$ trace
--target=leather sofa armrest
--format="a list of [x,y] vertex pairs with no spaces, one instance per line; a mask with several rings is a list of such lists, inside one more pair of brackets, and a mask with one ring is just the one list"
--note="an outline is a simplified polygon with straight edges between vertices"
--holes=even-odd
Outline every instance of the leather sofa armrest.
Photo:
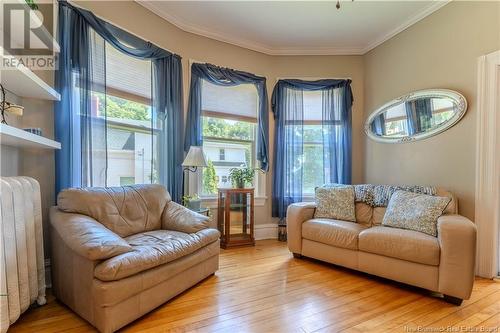
[[162,215],[162,229],[178,231],[186,233],[194,233],[200,231],[200,230],[209,228],[209,217],[202,215],[191,210],[175,202],[170,201],[166,206]]
[[50,211],[50,222],[53,227],[59,236],[70,249],[81,256],[90,260],[104,260],[126,252],[134,250],[124,239],[102,225],[102,224],[88,216],[80,214],[62,212],[56,207],[52,207]]
[[302,244],[302,223],[308,220],[313,218],[316,207],[316,204],[312,202],[301,202],[299,203],[294,203],[288,206],[286,222],[287,222],[287,239],[288,247],[291,252],[295,254],[301,254]]
[[454,214],[444,215],[438,218],[438,236],[441,252],[439,271],[439,292],[451,296],[461,299],[467,299],[471,296],[475,273],[476,243],[476,227],[474,223],[468,219],[460,215]]

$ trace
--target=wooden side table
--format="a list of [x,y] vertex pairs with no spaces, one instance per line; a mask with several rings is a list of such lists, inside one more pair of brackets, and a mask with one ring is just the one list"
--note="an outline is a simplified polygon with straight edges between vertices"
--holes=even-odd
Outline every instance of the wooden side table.
[[236,246],[255,245],[254,232],[254,188],[220,188],[218,191],[218,228],[221,233],[221,247],[226,248]]

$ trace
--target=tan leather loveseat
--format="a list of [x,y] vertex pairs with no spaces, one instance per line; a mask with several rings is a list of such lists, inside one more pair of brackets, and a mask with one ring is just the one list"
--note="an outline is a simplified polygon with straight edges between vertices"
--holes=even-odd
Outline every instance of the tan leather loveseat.
[[442,293],[447,301],[457,304],[471,296],[474,278],[476,239],[476,229],[474,224],[466,218],[457,214],[458,204],[455,196],[444,190],[438,188],[437,195],[448,196],[452,198],[444,213],[438,220],[438,236],[434,237],[420,232],[381,226],[386,207],[372,207],[364,203],[356,203],[356,223],[329,219],[314,219],[315,204],[310,202],[296,203],[289,206],[287,214],[288,248],[297,257],[306,256],[430,290]]
[[190,211],[174,202],[161,185],[137,185],[128,187],[72,189],[62,191],[58,196],[58,206],[52,208],[50,213],[52,256],[51,261],[53,291],[56,297],[102,332],[113,332],[153,309],[212,274],[218,269],[219,255],[219,231],[208,228],[208,218]]

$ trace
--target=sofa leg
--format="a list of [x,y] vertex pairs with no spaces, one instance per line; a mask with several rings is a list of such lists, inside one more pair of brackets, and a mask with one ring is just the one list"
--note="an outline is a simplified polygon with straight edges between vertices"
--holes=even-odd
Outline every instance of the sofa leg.
[[459,298],[447,295],[444,295],[444,300],[449,303],[459,306],[461,305],[463,300]]
[[300,258],[303,256],[301,254],[297,253],[293,253],[293,257],[296,258]]

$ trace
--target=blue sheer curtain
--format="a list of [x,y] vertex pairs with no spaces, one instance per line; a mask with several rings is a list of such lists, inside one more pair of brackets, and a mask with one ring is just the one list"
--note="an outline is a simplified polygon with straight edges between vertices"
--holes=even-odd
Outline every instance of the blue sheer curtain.
[[[182,169],[181,165],[183,157],[182,146],[183,131],[182,80],[182,70],[180,57],[132,35],[96,17],[90,12],[73,6],[64,1],[59,1],[59,38],[61,49],[59,57],[59,67],[56,73],[56,88],[61,92],[61,101],[55,105],[55,137],[62,143],[62,149],[56,153],[56,192],[69,187],[102,185],[103,173],[105,180],[107,146],[105,133],[106,128],[105,119],[94,117],[91,112],[91,95],[95,92],[105,92],[105,78],[96,77],[96,73],[105,73],[105,52],[104,43],[107,42],[120,51],[132,57],[151,60],[153,71],[152,110],[154,129],[159,132],[156,153],[153,159],[159,170],[159,181],[166,186],[175,201],[180,202],[182,195]],[[94,70],[101,65],[101,71]]]
[[408,135],[414,135],[423,132],[432,127],[432,102],[431,98],[422,98],[406,102],[405,105],[407,118]]
[[314,81],[292,80],[279,80],[273,91],[272,100],[272,109],[275,121],[275,131],[274,168],[272,196],[272,215],[283,219],[286,215],[286,210],[289,204],[303,200],[303,192],[304,118],[304,91],[321,91],[322,98],[321,123],[323,139],[323,152],[324,182],[351,184],[351,124],[352,120],[351,111],[353,99],[349,80],[322,80]]
[[262,171],[268,171],[269,167],[268,152],[268,138],[269,134],[268,123],[268,98],[265,78],[249,73],[221,67],[209,64],[194,63],[191,67],[191,78],[189,99],[186,134],[184,150],[187,152],[190,146],[202,146],[203,142],[201,117],[202,89],[202,80],[206,80],[211,83],[222,86],[235,86],[241,84],[254,84],[257,90],[259,99],[258,122],[258,130],[256,144],[256,156]]

